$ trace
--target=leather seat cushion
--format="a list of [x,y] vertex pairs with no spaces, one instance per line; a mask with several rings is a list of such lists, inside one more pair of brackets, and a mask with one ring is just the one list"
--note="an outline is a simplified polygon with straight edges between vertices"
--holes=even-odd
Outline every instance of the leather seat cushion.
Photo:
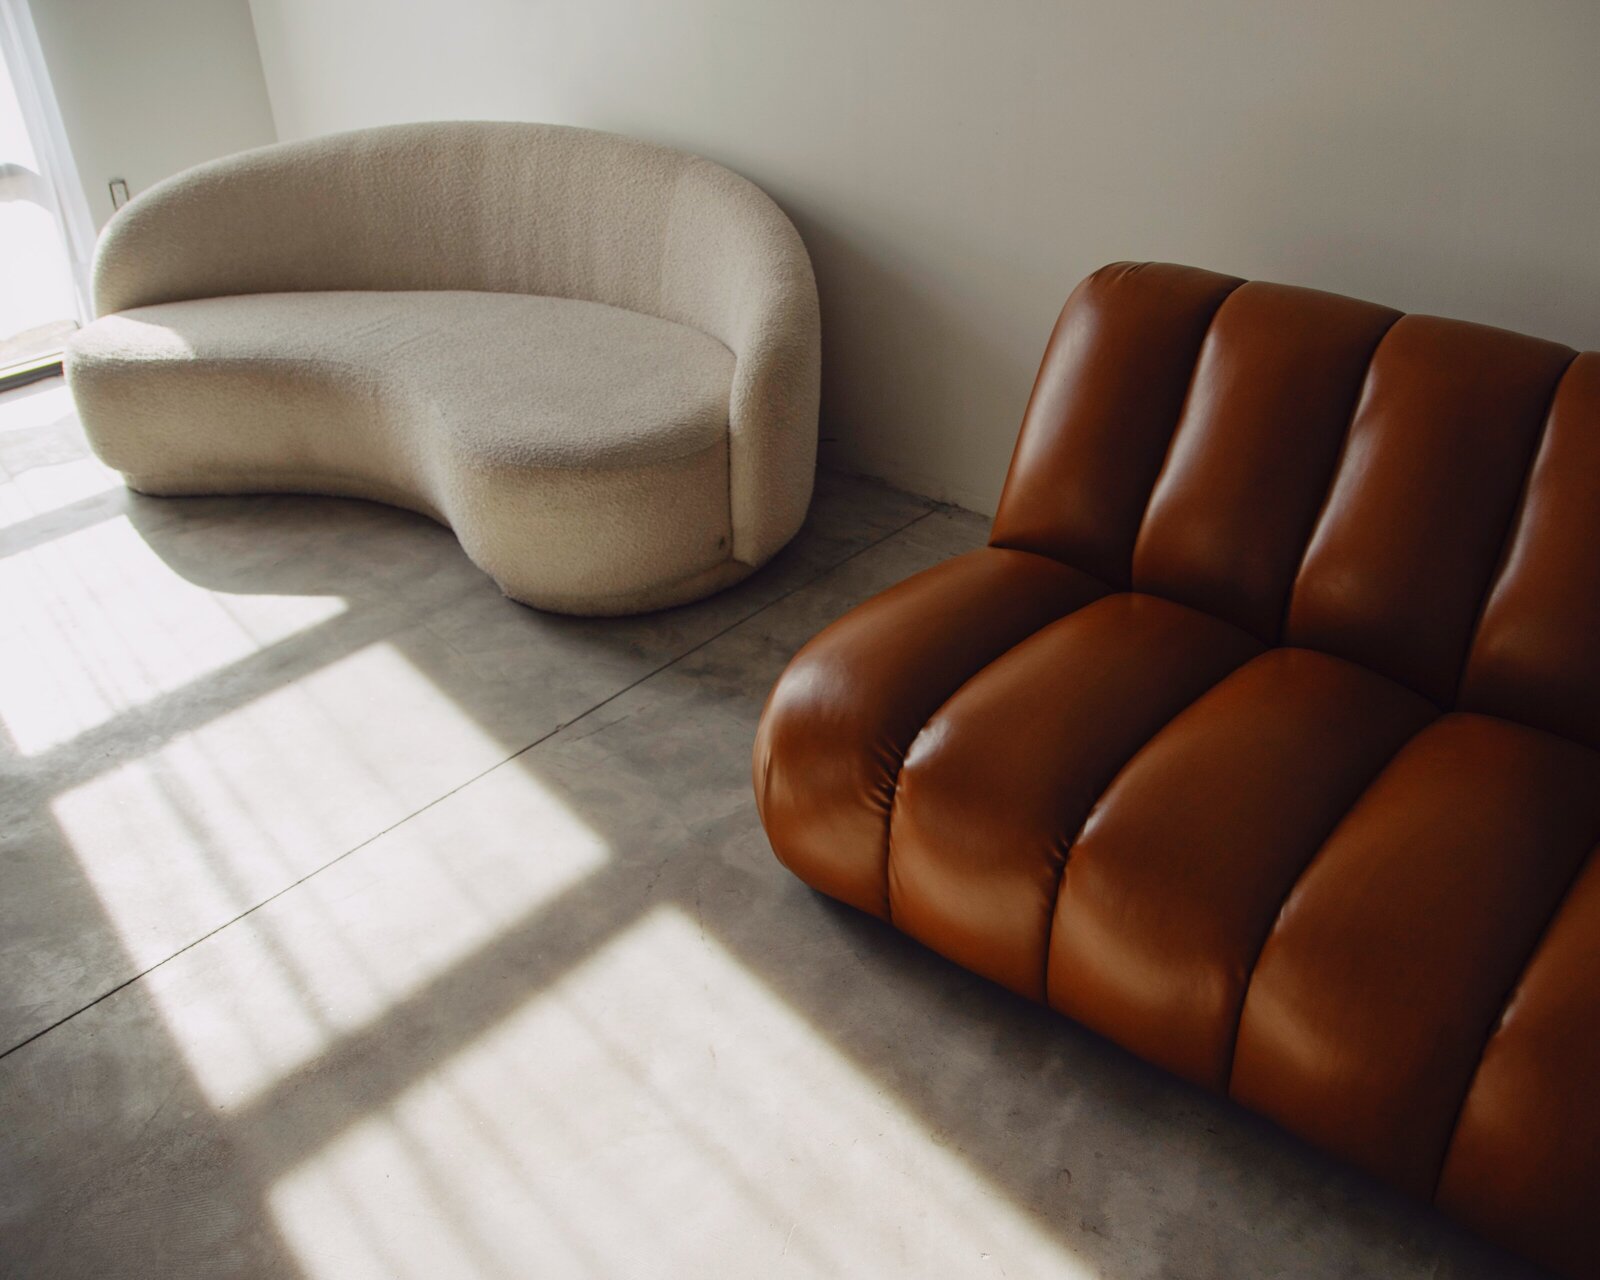
[[[1347,659],[1297,647],[1270,647],[1219,617],[1153,595],[1114,590],[1043,555],[988,547],[920,574],[840,619],[803,649],[774,693],[756,749],[757,790],[776,846],[802,858],[811,881],[883,917],[943,955],[1024,995],[1044,1001],[1155,1063],[1240,1101],[1417,1195],[1432,1196],[1481,1062],[1511,992],[1536,951],[1600,835],[1600,752],[1495,716],[1441,709],[1397,682]],[[1573,995],[1554,980],[1524,996],[1526,1032],[1492,1058],[1501,1075],[1544,1071],[1526,1045],[1533,1035],[1570,1035],[1557,1018]],[[1494,1150],[1518,1147],[1486,1120],[1463,1140]],[[1571,985],[1583,962],[1569,956],[1543,962]],[[1600,967],[1579,983],[1600,1015]],[[1485,1158],[1462,1159],[1464,1189],[1488,1166]],[[1491,1074],[1484,1086],[1514,1099],[1518,1089]],[[1568,923],[1566,949],[1589,946]]]

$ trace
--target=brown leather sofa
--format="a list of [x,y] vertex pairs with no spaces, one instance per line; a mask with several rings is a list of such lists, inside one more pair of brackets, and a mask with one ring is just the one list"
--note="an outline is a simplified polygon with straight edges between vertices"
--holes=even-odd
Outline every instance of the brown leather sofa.
[[1066,305],[1042,362],[988,546],[916,575],[837,620],[800,651],[773,691],[756,741],[754,779],[762,818],[780,860],[814,888],[882,918],[960,964],[1061,1011],[1157,1064],[1233,1099],[1570,1276],[1600,1276],[1600,857],[1600,399],[1600,357],[1513,333],[1180,266],[1116,264],[1086,279]]

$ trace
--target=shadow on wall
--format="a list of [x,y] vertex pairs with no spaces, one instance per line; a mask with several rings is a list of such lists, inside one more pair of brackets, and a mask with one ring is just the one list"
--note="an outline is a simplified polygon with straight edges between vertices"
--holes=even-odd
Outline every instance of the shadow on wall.
[[[1026,338],[1017,338],[1018,316],[985,316],[980,306],[937,287],[938,279],[886,242],[790,211],[815,264],[823,316],[822,458],[827,461],[950,503],[971,502],[974,493],[998,498],[1027,396],[1055,316],[1047,315]],[[1007,273],[1006,260],[981,246],[966,245],[960,269],[991,277]],[[964,424],[958,433],[938,439],[929,427],[940,422]],[[1057,308],[1074,282],[1063,279],[1055,298]]]
[[[1193,264],[1217,270],[1346,293],[1404,311],[1421,311],[1515,330],[1585,349],[1600,347],[1600,241],[1582,189],[1589,179],[1549,153],[1481,133],[1424,132],[1420,121],[1373,118],[1358,101],[1342,116],[1298,117],[1286,111],[1263,121],[1256,187],[1233,193],[1224,204],[1249,255],[1238,261]],[[1349,218],[1347,178],[1352,157],[1359,159],[1374,215],[1363,223]],[[1485,206],[1485,185],[1491,176],[1501,185],[1509,174],[1517,198]],[[1570,258],[1560,271],[1551,267],[1548,245],[1552,240],[1570,247]],[[1536,245],[1524,225],[1535,210],[1545,222]],[[1140,250],[1170,257],[1172,248],[1146,244]],[[1552,231],[1547,224],[1552,217],[1565,225]]]
[[[1060,304],[1077,280],[1113,260],[1178,261],[1230,274],[1330,290],[1393,306],[1504,327],[1581,347],[1600,348],[1600,244],[1593,215],[1592,177],[1555,153],[1525,146],[1525,127],[1509,126],[1503,136],[1449,129],[1435,114],[1408,119],[1372,115],[1371,105],[1353,96],[1313,115],[1299,114],[1293,101],[1242,117],[1236,147],[1258,158],[1241,183],[1235,170],[1186,170],[1183,190],[1164,189],[1160,170],[1130,161],[1105,167],[1081,199],[1039,208],[1000,192],[992,227],[926,217],[898,240],[774,184],[813,255],[825,317],[823,428],[832,441],[824,456],[842,466],[992,514],[1040,354]],[[1487,183],[1509,181],[1516,196],[1491,200]],[[1045,171],[1037,185],[1060,196],[1067,183]],[[1552,243],[1571,251],[1561,268],[1553,267]],[[906,219],[904,207],[886,212],[878,227]]]
[[[303,1242],[285,1236],[280,1209],[316,1211],[353,1271],[422,1275],[369,1216],[374,1184],[394,1203],[426,1205],[452,1258],[475,1275],[513,1279],[531,1272],[498,1244],[495,1213],[548,1224],[551,1253],[597,1274],[614,1217],[650,1212],[624,1172],[596,1192],[594,1217],[570,1214],[545,1164],[570,1150],[574,1180],[601,1170],[616,1132],[588,1133],[583,1107],[563,1107],[548,1060],[508,1051],[485,1066],[478,1051],[527,1017],[548,1018],[527,1039],[584,1067],[574,1086],[610,1089],[659,1133],[622,1157],[719,1181],[767,1216],[793,1217],[788,1251],[819,1274],[859,1268],[860,1256],[832,1255],[827,1215],[848,1224],[879,1207],[829,1201],[830,1160],[859,1173],[870,1158],[915,1160],[926,1179],[929,1215],[972,1218],[974,1253],[997,1216],[1057,1244],[1063,1265],[1106,1280],[1220,1275],[1252,1258],[1254,1275],[1320,1255],[1415,1259],[1414,1276],[1508,1277],[1516,1266],[1459,1241],[1450,1227],[1066,1023],[919,949],[881,924],[813,895],[773,861],[749,801],[748,754],[763,696],[795,645],[875,583],[845,579],[777,603],[578,724],[500,770],[592,836],[596,855],[520,910],[480,903],[488,927],[363,1018],[344,1018],[307,984],[266,907],[248,928],[262,943],[236,981],[239,1004],[212,1017],[248,1028],[252,1000],[298,1002],[317,1035],[298,1048],[243,1037],[205,1080],[170,1030],[176,978],[150,977],[96,1012],[106,1044],[130,1047],[113,1066],[53,1061],[49,1035],[30,1044],[34,1088],[78,1087],[69,1134],[26,1117],[0,1150],[0,1272],[29,1276],[46,1255],[71,1275],[167,1274],[301,1275]],[[157,700],[140,707],[145,750],[275,690],[314,678],[380,637],[509,752],[525,746],[504,728],[503,690],[423,630],[396,629],[371,580],[401,569],[309,554],[314,545],[372,538],[426,564],[457,554],[446,533],[409,514],[343,500],[276,498],[157,501],[117,492],[69,504],[0,549],[15,555],[122,515],[175,573],[214,592],[344,598],[349,608],[201,680],[208,686],[170,715]],[[88,959],[124,945],[100,898],[52,815],[58,797],[118,763],[92,732],[55,750],[51,787],[26,814],[6,807],[63,872],[46,909],[81,938]],[[917,1142],[853,1133],[889,1153],[818,1152],[814,1203],[770,1203],[761,1135],[815,1127],[851,1136],[858,1101],[890,1094]],[[503,637],[604,658],[636,651],[645,629],[686,627],[715,600],[651,620],[594,623],[535,614],[499,600],[484,580],[466,610],[493,610]],[[344,862],[309,906],[320,946],[347,947],[351,981],[384,981],[362,971],[359,930],[386,928],[381,884],[342,880]],[[422,818],[416,855],[448,883],[473,855],[464,829]],[[492,1098],[514,1098],[537,1114],[536,1151],[507,1136]],[[695,1041],[692,1064],[675,1056],[701,1020],[723,1047],[751,1055],[722,1074]],[[495,1191],[452,1184],[439,1152],[477,1151]],[[107,1159],[104,1133],[138,1125],[132,1159]],[[767,574],[815,553],[815,523]],[[598,971],[620,1009],[582,998]],[[737,1092],[765,1074],[773,1095],[753,1099]],[[251,1054],[281,1067],[246,1081]],[[330,1167],[308,1184],[303,1171],[332,1154]],[[213,854],[219,882],[238,873]],[[703,1008],[711,982],[724,1004]],[[200,834],[204,815],[178,812]]]

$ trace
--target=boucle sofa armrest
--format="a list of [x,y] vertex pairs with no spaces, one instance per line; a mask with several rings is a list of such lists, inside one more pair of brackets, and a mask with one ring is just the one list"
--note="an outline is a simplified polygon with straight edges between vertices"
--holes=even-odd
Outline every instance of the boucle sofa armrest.
[[821,362],[819,306],[812,264],[796,229],[770,197],[752,183],[711,162],[695,159],[678,183],[662,270],[662,314],[713,334],[734,352],[736,363],[730,401],[730,486],[735,558],[755,565],[765,561],[794,534],[807,509],[815,460]]

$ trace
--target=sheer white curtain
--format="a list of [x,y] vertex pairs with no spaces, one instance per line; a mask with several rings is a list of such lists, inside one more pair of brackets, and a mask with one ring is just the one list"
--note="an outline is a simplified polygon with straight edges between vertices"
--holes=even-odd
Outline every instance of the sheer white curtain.
[[92,317],[89,273],[95,239],[94,225],[61,120],[27,0],[0,0],[0,50],[20,114],[29,154],[0,156],[0,174],[8,174],[11,199],[23,198],[43,206],[58,228],[79,320],[85,322]]

